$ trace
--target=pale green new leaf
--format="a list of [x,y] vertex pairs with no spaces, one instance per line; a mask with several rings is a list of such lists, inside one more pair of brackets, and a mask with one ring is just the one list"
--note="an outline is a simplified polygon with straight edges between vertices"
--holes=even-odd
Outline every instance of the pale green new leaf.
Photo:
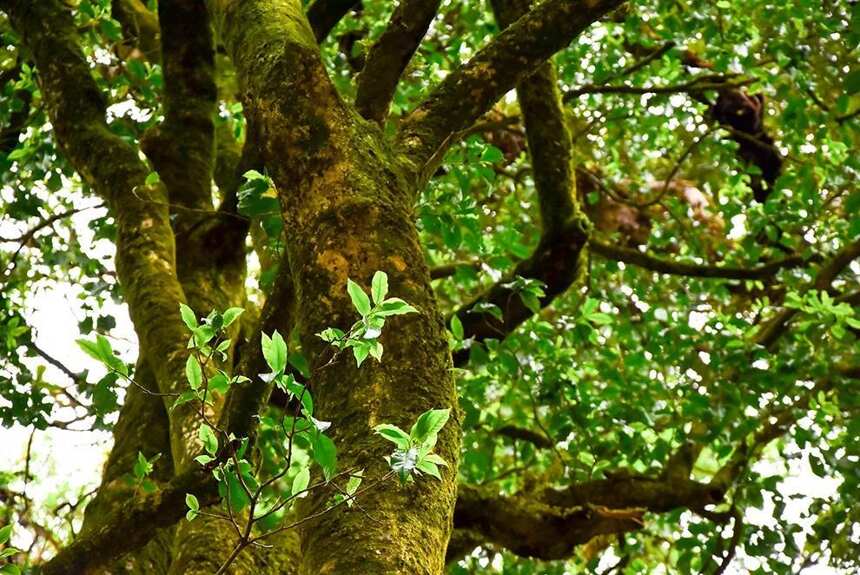
[[410,436],[414,444],[419,445],[430,443],[430,439],[435,444],[435,437],[444,426],[448,419],[450,414],[450,409],[437,409],[435,410],[429,410],[421,414],[411,429]]
[[388,292],[388,278],[386,273],[381,271],[377,271],[372,278],[372,293],[373,303],[377,305],[383,302]]
[[362,288],[356,283],[349,278],[347,281],[347,289],[354,307],[362,317],[367,316],[371,309],[371,305],[370,300]]
[[411,446],[411,438],[405,431],[394,425],[390,424],[379,424],[373,428],[375,432],[387,440],[395,444],[399,449],[406,450]]

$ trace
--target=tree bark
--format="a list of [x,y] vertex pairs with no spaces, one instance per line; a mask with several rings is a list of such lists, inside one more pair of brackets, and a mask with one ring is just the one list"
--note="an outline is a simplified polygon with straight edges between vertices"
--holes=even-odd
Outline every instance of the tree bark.
[[[264,135],[263,157],[279,193],[287,229],[287,248],[297,299],[297,322],[303,346],[315,368],[311,383],[318,417],[332,421],[331,433],[338,448],[340,469],[366,467],[367,482],[385,474],[389,445],[371,432],[374,425],[387,421],[408,428],[421,411],[457,406],[443,321],[437,309],[413,218],[412,200],[415,192],[402,170],[402,160],[386,145],[381,131],[342,102],[326,76],[314,36],[297,0],[249,1],[218,0],[212,3],[218,27],[238,71],[245,93],[245,110]],[[361,504],[373,521],[359,511],[337,508],[301,528],[302,573],[400,573],[437,574],[443,572],[445,551],[452,526],[460,432],[457,410],[440,436],[436,451],[451,464],[440,482],[428,477],[404,486],[388,481],[367,492]],[[381,364],[370,360],[359,369],[343,354],[331,366],[320,368],[332,356],[315,334],[328,327],[348,328],[357,318],[345,288],[348,277],[366,286],[377,269],[389,274],[391,293],[417,307],[420,313],[389,320],[381,338],[386,350]],[[306,499],[299,512],[306,516],[320,509],[326,501],[319,496]]]

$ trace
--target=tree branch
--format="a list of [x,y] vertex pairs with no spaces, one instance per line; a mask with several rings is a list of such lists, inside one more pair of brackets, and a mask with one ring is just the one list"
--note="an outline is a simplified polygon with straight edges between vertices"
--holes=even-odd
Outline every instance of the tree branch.
[[187,493],[195,494],[203,507],[218,500],[217,485],[208,470],[198,467],[176,477],[156,493],[133,499],[116,508],[98,528],[81,535],[41,567],[38,572],[42,575],[79,575],[107,565],[115,559],[144,545],[154,536],[158,529],[171,526],[183,517],[186,511],[185,497]]
[[[575,220],[553,237],[543,239],[531,257],[519,263],[509,276],[497,283],[455,312],[463,326],[465,339],[472,338],[476,343],[489,338],[502,339],[533,315],[533,311],[524,304],[520,296],[510,282],[517,276],[541,281],[545,286],[544,295],[540,300],[541,307],[546,307],[558,296],[566,291],[574,282],[578,274],[580,254],[588,239],[588,234],[579,221]],[[468,362],[469,350],[459,350],[453,354],[454,364],[459,367]],[[491,308],[501,310],[501,320],[490,312]]]
[[456,529],[473,533],[468,543],[474,546],[481,542],[489,542],[501,545],[517,555],[548,560],[569,558],[575,547],[598,535],[626,532],[642,528],[644,512],[666,512],[679,507],[700,510],[723,499],[724,491],[710,485],[689,480],[672,481],[640,477],[619,477],[583,482],[561,490],[547,489],[537,493],[502,496],[492,489],[460,485],[454,520]]
[[[832,282],[852,261],[860,256],[860,239],[857,239],[846,245],[820,267],[815,279],[806,289],[810,290],[828,290]],[[799,310],[792,308],[783,308],[768,321],[762,325],[753,338],[753,342],[766,348],[770,348],[785,331],[789,323],[797,314]]]
[[364,67],[357,79],[357,90],[355,104],[358,111],[364,118],[382,124],[385,119],[400,77],[418,47],[438,9],[441,0],[401,0],[391,17],[384,32],[368,52]]
[[658,94],[669,94],[695,92],[701,92],[709,90],[721,90],[730,87],[737,87],[751,84],[754,80],[731,81],[732,76],[715,75],[707,74],[679,84],[656,86],[599,85],[588,84],[564,92],[564,102],[569,102],[583,95],[592,94],[612,94],[635,95]]
[[[517,87],[517,94],[524,120],[542,220],[542,234],[538,247],[530,258],[519,263],[511,276],[498,283],[456,313],[464,329],[464,337],[479,341],[489,338],[503,338],[533,314],[510,283],[516,276],[540,280],[545,286],[545,294],[539,303],[543,307],[568,288],[577,277],[581,252],[588,239],[587,223],[575,197],[575,177],[572,165],[572,145],[557,85],[557,79],[552,63],[545,63]],[[491,46],[500,41],[511,31],[517,30],[548,2],[528,13],[527,0],[494,0],[493,7],[503,31]],[[455,366],[464,364],[468,357],[468,349],[454,353]],[[492,313],[487,313],[491,308],[501,312],[501,319]]]
[[592,252],[612,260],[622,262],[660,273],[702,278],[713,278],[747,280],[765,279],[772,276],[782,269],[788,269],[803,266],[807,260],[801,256],[791,256],[754,267],[745,268],[726,266],[714,266],[684,263],[660,258],[629,248],[604,243],[592,237],[589,241],[589,247]]
[[111,14],[121,25],[124,37],[134,47],[138,48],[148,61],[157,63],[160,59],[160,47],[159,39],[160,31],[158,19],[145,5],[141,0],[113,0],[111,4]]
[[554,442],[543,433],[534,431],[530,429],[519,427],[512,425],[504,425],[492,431],[494,435],[505,437],[515,440],[520,440],[528,442],[539,448],[553,448]]
[[[187,332],[179,317],[178,308],[185,297],[176,275],[174,236],[170,225],[165,188],[160,183],[146,184],[149,168],[140,160],[137,150],[112,132],[105,122],[106,108],[104,99],[91,74],[90,66],[80,50],[73,20],[68,8],[58,0],[47,0],[35,3],[24,0],[0,0],[0,7],[7,13],[14,28],[31,51],[38,69],[44,103],[59,144],[65,155],[81,176],[108,204],[117,222],[116,269],[144,355],[159,359],[153,364],[160,393],[175,393],[184,384]],[[177,441],[173,447],[178,451],[195,448]],[[182,460],[176,452],[174,460]]]
[[307,9],[307,18],[318,42],[322,43],[332,30],[348,11],[361,4],[361,0],[317,0]]
[[[167,187],[171,203],[185,207],[203,210],[212,208],[211,180],[214,161],[214,115],[216,111],[217,88],[214,79],[214,52],[211,25],[204,0],[163,1],[158,6],[161,29],[161,53],[164,78],[163,106],[165,119],[161,124],[147,132],[141,143],[141,148],[153,164]],[[178,221],[179,229],[194,223],[200,216],[184,211]]]
[[622,0],[592,0],[588,2],[573,2],[569,0],[547,0],[519,19],[481,50],[467,63],[452,73],[432,91],[426,100],[404,119],[398,137],[399,143],[413,163],[413,170],[419,181],[424,181],[428,175],[424,167],[434,157],[443,155],[454,133],[467,127],[482,115],[501,97],[590,25],[614,8],[622,4]]
[[[546,62],[524,81],[518,84],[516,89],[519,105],[522,111],[535,184],[539,199],[543,236],[550,237],[559,233],[580,210],[577,202],[572,161],[572,143],[558,88],[558,80],[553,63]],[[501,28],[506,29],[528,12],[531,2],[527,0],[493,0],[492,4],[494,12]]]

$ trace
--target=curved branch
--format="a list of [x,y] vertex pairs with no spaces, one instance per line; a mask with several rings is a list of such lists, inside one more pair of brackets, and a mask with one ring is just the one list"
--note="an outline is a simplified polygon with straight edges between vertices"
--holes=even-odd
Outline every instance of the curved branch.
[[[455,312],[464,328],[464,338],[479,342],[489,338],[502,339],[534,314],[533,310],[526,306],[510,282],[517,276],[541,281],[545,286],[545,295],[539,299],[541,307],[547,306],[574,283],[578,275],[581,249],[587,244],[588,235],[581,222],[575,220],[557,234],[542,241],[531,257],[519,263],[511,274]],[[459,350],[453,354],[454,366],[462,366],[468,361],[469,350]],[[501,311],[501,320],[496,314]]]
[[[666,512],[679,507],[702,511],[706,506],[722,501],[724,489],[690,480],[671,480],[642,477],[615,477],[576,484],[564,489],[546,489],[538,493],[501,496],[493,489],[460,485],[454,518],[455,529],[469,532],[468,544],[474,546],[485,541],[501,545],[517,555],[548,560],[568,558],[577,546],[598,535],[627,532],[642,528],[644,512]],[[460,544],[456,550],[462,556],[463,550]]]
[[357,110],[364,118],[381,124],[386,116],[400,77],[418,47],[438,9],[441,0],[402,0],[393,13],[384,32],[368,52],[365,65],[357,79],[357,91],[355,103]]
[[431,93],[426,100],[404,119],[398,137],[400,145],[414,163],[415,176],[421,181],[427,176],[423,167],[434,157],[443,154],[453,135],[473,123],[507,92],[594,22],[621,4],[623,0],[592,0],[588,2],[573,2],[569,0],[547,0],[519,19],[475,55],[470,61],[448,76]]
[[803,266],[807,260],[801,256],[791,256],[754,267],[746,268],[726,266],[714,266],[694,264],[659,258],[637,250],[620,246],[604,243],[592,237],[589,241],[591,252],[612,260],[622,262],[660,273],[692,277],[748,280],[765,279],[772,276],[782,269],[788,269]]
[[184,516],[186,511],[185,496],[189,493],[194,494],[203,506],[215,502],[218,498],[217,485],[210,472],[199,467],[174,478],[162,489],[150,495],[132,500],[114,510],[100,527],[80,536],[60,551],[39,569],[40,575],[78,575],[106,565],[117,558],[146,544],[159,529],[173,525]]
[[111,14],[121,25],[124,37],[133,46],[139,49],[149,62],[158,62],[160,58],[160,48],[159,39],[160,31],[158,19],[154,13],[147,8],[141,0],[114,0],[111,4]]
[[[554,236],[576,215],[581,211],[577,202],[572,161],[572,143],[558,88],[558,81],[554,65],[548,62],[540,66],[527,80],[517,85],[517,97],[523,116],[536,189],[538,194],[543,236]],[[493,0],[492,6],[500,27],[507,28],[528,12],[530,0]]]
[[361,0],[317,0],[307,9],[307,18],[318,42],[322,42],[348,11],[361,4]]

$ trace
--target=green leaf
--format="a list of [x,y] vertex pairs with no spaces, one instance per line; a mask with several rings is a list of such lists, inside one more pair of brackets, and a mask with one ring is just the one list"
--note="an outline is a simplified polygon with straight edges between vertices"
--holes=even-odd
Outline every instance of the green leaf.
[[263,332],[261,343],[263,353],[269,367],[273,373],[279,374],[284,372],[287,364],[287,346],[285,340],[276,329],[270,338]]
[[16,565],[12,564],[8,564],[0,567],[0,574],[7,575],[21,575],[21,569]]
[[354,495],[357,491],[362,482],[364,470],[362,469],[357,472],[351,476],[346,485],[346,491],[348,495]]
[[375,432],[387,440],[395,444],[399,449],[406,450],[411,446],[411,438],[407,433],[395,425],[389,424],[379,424],[373,428]]
[[423,445],[431,443],[435,444],[435,437],[444,426],[448,419],[450,414],[450,409],[438,409],[434,410],[429,410],[420,415],[413,426],[410,432],[410,437],[415,445]]
[[196,497],[192,494],[187,494],[185,499],[188,510],[186,514],[186,519],[189,521],[193,521],[199,514],[199,503]]
[[196,347],[201,348],[211,340],[215,335],[215,330],[209,325],[202,325],[192,330],[193,334],[193,340]]
[[13,527],[12,525],[7,525],[7,526],[0,528],[0,544],[5,544],[10,540]]
[[852,94],[860,92],[860,68],[849,71],[844,78],[844,86],[845,90],[848,94]]
[[428,453],[423,459],[434,463],[437,465],[447,467],[448,463],[440,456],[434,453]]
[[202,454],[194,458],[194,460],[203,466],[207,465],[211,462],[215,460],[215,458],[206,454]]
[[451,331],[454,336],[456,340],[462,340],[464,337],[464,329],[461,321],[458,315],[454,314],[451,318],[450,323]]
[[295,381],[295,379],[291,376],[287,376],[286,380],[285,389],[296,398],[300,398],[305,415],[309,416],[313,415],[314,407],[312,395],[308,389],[303,385]]
[[353,305],[362,317],[367,316],[371,309],[370,301],[367,295],[361,287],[350,279],[347,279],[347,290],[350,296]]
[[180,311],[181,317],[186,326],[191,330],[193,330],[198,327],[198,322],[195,314],[191,308],[185,304],[180,303]]
[[481,155],[481,160],[491,163],[495,163],[500,161],[504,159],[504,155],[502,151],[498,148],[491,145],[486,147],[483,151]]
[[94,342],[89,341],[85,339],[77,339],[76,342],[80,349],[85,353],[94,359],[100,362],[103,362],[100,351],[97,344]]
[[[245,508],[251,502],[236,473],[231,472],[226,475],[225,481],[219,484],[219,493],[223,499],[227,499],[229,494],[229,501],[234,512],[238,512]],[[247,482],[248,478],[243,472],[243,479]],[[248,485],[249,488],[253,488],[252,485]]]
[[27,156],[29,152],[29,149],[25,147],[20,147],[15,149],[7,156],[7,160],[12,161],[18,160],[23,158]]
[[226,328],[230,325],[244,312],[244,308],[235,307],[231,307],[226,310],[223,315],[223,323],[222,328]]
[[153,171],[148,174],[145,179],[145,184],[149,186],[156,184],[160,182],[160,177],[158,173]]
[[189,402],[197,398],[196,392],[192,391],[186,391],[181,394],[174,402],[170,408],[171,412],[179,406]]
[[399,315],[403,315],[411,313],[416,313],[417,309],[410,305],[400,298],[389,298],[383,302],[379,309],[376,313],[381,316],[384,317]]
[[151,462],[138,450],[137,458],[133,468],[133,474],[136,478],[141,479],[147,476],[152,472],[153,466]]
[[186,363],[185,374],[190,386],[193,390],[197,390],[202,385],[202,370],[200,365],[195,356],[192,354],[188,356]]
[[243,178],[247,180],[267,180],[266,176],[255,170],[248,170],[243,174]]
[[310,481],[310,469],[304,466],[294,478],[291,488],[291,495],[294,496],[306,490]]
[[386,273],[381,271],[377,271],[372,278],[372,293],[373,303],[377,305],[381,304],[384,300],[388,292],[388,278]]
[[195,511],[199,511],[200,508],[198,499],[195,495],[188,493],[185,499],[187,507],[191,510]]
[[327,481],[330,481],[336,472],[336,457],[337,452],[334,442],[328,437],[318,432],[313,434],[312,441],[313,458],[320,466]]
[[353,347],[353,353],[358,367],[360,367],[364,361],[368,357],[370,350],[370,345],[364,342],[361,342]]
[[204,424],[199,428],[198,435],[204,447],[209,454],[214,456],[217,452],[218,448],[218,439],[211,427],[205,424]]
[[109,340],[100,334],[96,334],[96,342],[89,341],[84,339],[77,339],[76,342],[81,350],[107,367],[111,370],[119,373],[124,376],[128,375],[127,367],[124,362],[114,354]]
[[433,462],[426,459],[419,461],[416,467],[419,470],[440,480],[441,480],[441,475],[438,466]]
[[210,392],[216,392],[223,395],[228,391],[230,384],[230,380],[224,372],[218,372],[209,379],[207,387]]
[[375,341],[369,342],[369,350],[370,356],[380,362],[384,350],[383,345],[377,340],[373,340]]

